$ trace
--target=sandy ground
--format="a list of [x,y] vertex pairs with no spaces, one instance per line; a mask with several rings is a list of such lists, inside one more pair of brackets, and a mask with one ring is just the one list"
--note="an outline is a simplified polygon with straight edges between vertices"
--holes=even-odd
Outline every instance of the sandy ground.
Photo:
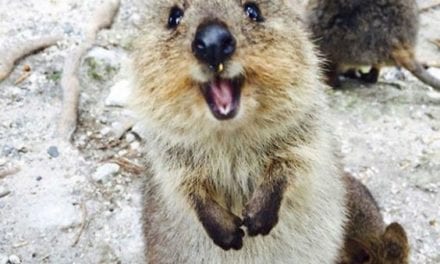
[[[58,142],[53,137],[62,99],[59,81],[65,56],[83,37],[84,29],[93,9],[99,5],[99,1],[59,0],[32,0],[22,1],[0,0],[0,48],[7,49],[17,37],[23,39],[50,33],[63,33],[66,39],[56,46],[25,58],[17,66],[9,78],[0,84],[0,173],[14,167],[20,168],[18,173],[0,179],[0,264],[11,263],[97,263],[143,263],[140,217],[140,190],[142,174],[130,166],[117,166],[125,159],[142,166],[142,139],[135,131],[127,133],[118,139],[121,128],[129,113],[121,107],[109,106],[109,99],[118,99],[124,90],[109,98],[110,89],[120,78],[121,69],[128,56],[131,40],[141,26],[140,18],[142,13],[135,1],[125,0],[112,29],[100,32],[96,47],[89,52],[82,65],[80,73],[83,91],[81,98],[81,120],[72,146]],[[397,221],[403,224],[409,233],[412,250],[412,263],[440,263],[440,94],[432,91],[405,72],[390,68],[383,75],[379,84],[367,87],[354,82],[347,83],[341,91],[327,91],[336,116],[335,133],[339,138],[346,168],[367,185],[379,202],[387,222]],[[440,50],[429,41],[440,38],[440,8],[423,13],[418,52],[421,61],[440,62]],[[32,74],[22,83],[14,84],[22,73],[24,65],[32,66]],[[419,1],[424,6],[432,1]]]

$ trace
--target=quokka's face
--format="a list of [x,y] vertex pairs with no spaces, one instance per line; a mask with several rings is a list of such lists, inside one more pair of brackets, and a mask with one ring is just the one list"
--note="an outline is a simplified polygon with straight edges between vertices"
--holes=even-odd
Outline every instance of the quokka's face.
[[192,128],[201,128],[201,123],[217,129],[236,127],[240,124],[272,119],[277,110],[288,104],[292,96],[290,89],[298,89],[298,95],[301,91],[301,83],[308,72],[307,60],[304,56],[303,48],[305,37],[299,27],[296,15],[284,0],[258,0],[254,1],[226,0],[152,0],[147,2],[145,26],[145,31],[139,38],[134,56],[135,68],[138,84],[135,100],[140,112],[157,122],[167,123],[179,129]]

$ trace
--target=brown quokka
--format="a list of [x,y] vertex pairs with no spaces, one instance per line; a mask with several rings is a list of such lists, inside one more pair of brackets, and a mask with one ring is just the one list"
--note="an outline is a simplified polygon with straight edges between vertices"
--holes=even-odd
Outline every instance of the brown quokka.
[[407,264],[410,249],[408,240],[405,231],[401,225],[397,223],[393,223],[385,228],[384,222],[378,206],[368,189],[361,183],[353,177],[346,175],[345,181],[348,191],[348,215],[349,221],[346,227],[345,242],[343,252],[339,264]]
[[419,13],[415,0],[309,0],[307,7],[307,23],[314,39],[317,43],[322,53],[328,61],[326,66],[328,83],[335,87],[340,86],[339,75],[347,70],[367,66],[373,66],[368,73],[362,73],[360,78],[366,82],[373,83],[377,82],[381,67],[389,65],[394,65],[404,67],[422,81],[440,91],[440,81],[428,73],[422,65],[415,59],[415,49],[419,25]]
[[134,107],[146,126],[147,155],[151,165],[144,195],[144,230],[148,263],[232,263],[236,264],[281,263],[335,263],[340,259],[345,237],[345,228],[347,221],[347,188],[336,157],[329,125],[328,110],[317,58],[296,11],[288,7],[287,0],[262,1],[216,0],[147,0],[145,30],[138,41],[133,55],[136,84],[133,99]]

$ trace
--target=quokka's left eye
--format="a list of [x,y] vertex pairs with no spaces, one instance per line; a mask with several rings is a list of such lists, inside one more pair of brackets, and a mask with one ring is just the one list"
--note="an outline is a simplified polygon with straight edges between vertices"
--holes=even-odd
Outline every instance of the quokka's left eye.
[[262,22],[264,21],[264,17],[262,15],[261,11],[259,7],[256,3],[252,2],[247,2],[244,6],[244,10],[247,16],[252,20],[256,22]]
[[169,17],[168,22],[168,28],[173,29],[177,28],[184,16],[184,11],[180,8],[176,6],[172,8],[171,8]]

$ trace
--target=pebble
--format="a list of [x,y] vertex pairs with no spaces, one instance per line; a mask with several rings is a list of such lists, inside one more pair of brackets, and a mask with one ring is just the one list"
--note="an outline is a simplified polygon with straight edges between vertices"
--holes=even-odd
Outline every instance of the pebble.
[[125,138],[126,142],[128,143],[132,143],[136,140],[136,136],[132,133],[127,133],[127,134]]
[[432,99],[440,100],[440,92],[436,91],[431,91],[426,94]]
[[104,127],[100,132],[100,133],[102,136],[106,136],[110,134],[111,130],[112,131],[110,127]]
[[106,98],[105,103],[106,106],[121,107],[127,106],[130,97],[131,91],[131,84],[129,80],[124,79],[119,81],[112,87],[111,87],[109,96]]
[[20,264],[22,263],[20,258],[19,257],[15,255],[11,255],[10,257],[9,255],[9,263],[14,264]]
[[134,26],[141,27],[142,25],[142,18],[139,14],[135,13],[133,14],[132,14],[130,18],[131,22]]
[[1,184],[0,185],[0,198],[3,198],[9,195],[11,192],[7,187]]
[[69,35],[73,33],[74,31],[74,29],[72,25],[68,23],[66,23],[63,27],[64,33]]
[[0,255],[0,264],[7,264],[9,260],[8,256],[4,255]]
[[47,153],[48,153],[50,157],[55,158],[59,157],[60,153],[59,155],[59,151],[57,147],[56,146],[52,146],[48,148]]
[[136,142],[138,141],[134,142],[130,144],[130,148],[133,150],[139,150],[140,148],[140,142]]
[[145,131],[147,131],[147,129],[145,125],[143,123],[139,122],[135,124],[132,129],[132,133],[136,134],[140,138],[142,139],[145,138]]
[[107,163],[97,168],[96,172],[92,175],[93,180],[99,183],[104,184],[110,181],[112,177],[119,173],[121,167],[117,164],[111,163]]
[[16,155],[18,153],[17,149],[12,146],[8,145],[4,145],[2,150],[2,154],[5,156],[9,156]]
[[430,67],[428,70],[428,72],[436,78],[439,79],[440,77],[440,69],[435,67]]

